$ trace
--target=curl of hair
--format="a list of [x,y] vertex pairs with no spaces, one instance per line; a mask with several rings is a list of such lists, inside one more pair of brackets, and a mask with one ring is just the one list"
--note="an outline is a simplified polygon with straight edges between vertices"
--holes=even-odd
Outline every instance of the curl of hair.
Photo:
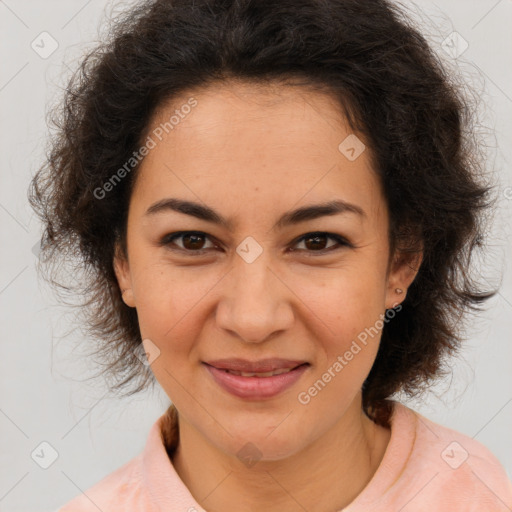
[[397,4],[384,0],[154,0],[140,3],[118,17],[108,37],[83,58],[51,120],[57,128],[46,160],[31,182],[29,201],[44,225],[39,261],[55,264],[60,256],[74,263],[73,274],[81,272],[86,283],[63,287],[86,299],[80,306],[86,315],[87,334],[99,344],[95,352],[104,368],[100,374],[115,377],[109,388],[136,393],[155,381],[151,371],[133,355],[142,341],[135,309],[124,305],[112,265],[117,243],[126,256],[127,211],[138,165],[100,201],[93,192],[104,185],[144,142],[154,112],[160,105],[190,91],[231,81],[248,82],[255,85],[288,84],[328,93],[336,99],[351,128],[366,141],[376,173],[380,176],[390,214],[390,246],[405,255],[422,249],[424,258],[399,314],[384,327],[376,360],[363,386],[363,406],[368,415],[380,424],[389,424],[389,397],[400,390],[414,396],[441,374],[445,356],[455,353],[461,342],[461,318],[496,292],[483,292],[468,271],[472,253],[482,242],[484,213],[491,204],[489,193],[492,187],[484,183],[483,161],[471,136],[474,115],[461,87],[455,87],[442,63]]

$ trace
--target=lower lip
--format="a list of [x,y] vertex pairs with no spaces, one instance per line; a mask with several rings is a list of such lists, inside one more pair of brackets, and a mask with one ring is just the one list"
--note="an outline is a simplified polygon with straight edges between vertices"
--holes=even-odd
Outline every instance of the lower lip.
[[310,366],[306,364],[300,366],[293,370],[282,374],[268,377],[245,377],[232,374],[204,363],[216,382],[224,389],[234,395],[241,398],[262,399],[269,398],[277,395],[296,383],[307,369]]

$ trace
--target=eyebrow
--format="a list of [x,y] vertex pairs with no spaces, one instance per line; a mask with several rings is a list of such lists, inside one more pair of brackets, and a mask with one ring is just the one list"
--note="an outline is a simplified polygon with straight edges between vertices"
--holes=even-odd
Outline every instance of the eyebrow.
[[[358,215],[365,218],[366,214],[363,209],[358,206],[342,200],[333,200],[325,203],[310,205],[287,212],[280,217],[276,224],[277,229],[303,222],[313,220],[325,216],[330,216],[338,214],[350,213]],[[210,207],[191,201],[174,198],[166,198],[153,203],[146,211],[144,216],[149,216],[170,211],[178,212],[184,214],[231,229],[233,226],[232,222],[221,215]]]

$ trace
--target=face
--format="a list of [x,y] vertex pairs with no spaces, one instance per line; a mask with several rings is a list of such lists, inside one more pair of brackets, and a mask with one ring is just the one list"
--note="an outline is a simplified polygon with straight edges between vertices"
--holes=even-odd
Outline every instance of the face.
[[[232,84],[200,90],[160,107],[150,126],[151,148],[140,165],[129,208],[127,238],[128,260],[116,256],[115,269],[125,302],[137,310],[141,334],[150,357],[152,371],[186,423],[226,454],[235,455],[249,441],[257,447],[263,459],[274,460],[292,455],[316,440],[346,416],[355,403],[360,404],[361,388],[376,358],[385,310],[404,299],[394,291],[398,287],[405,289],[412,279],[409,266],[396,264],[389,257],[387,208],[379,180],[370,163],[369,151],[345,123],[334,100],[327,95],[285,85],[264,89],[248,85]],[[273,357],[304,365],[279,377],[234,376],[204,363],[222,366],[220,359],[239,358],[253,363]],[[151,209],[154,204],[171,199],[175,202]],[[172,128],[161,128],[175,114]],[[330,203],[330,209],[311,208]]]

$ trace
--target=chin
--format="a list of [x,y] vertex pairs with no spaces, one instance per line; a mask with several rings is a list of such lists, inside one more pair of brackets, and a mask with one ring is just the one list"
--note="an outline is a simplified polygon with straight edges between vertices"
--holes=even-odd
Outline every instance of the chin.
[[270,434],[262,432],[261,425],[247,429],[243,429],[240,435],[235,435],[229,439],[229,445],[225,451],[244,462],[248,467],[257,462],[282,460],[292,456],[303,448],[302,443],[299,443],[299,437],[293,433],[285,430],[278,432],[279,428],[275,429],[269,429]]

